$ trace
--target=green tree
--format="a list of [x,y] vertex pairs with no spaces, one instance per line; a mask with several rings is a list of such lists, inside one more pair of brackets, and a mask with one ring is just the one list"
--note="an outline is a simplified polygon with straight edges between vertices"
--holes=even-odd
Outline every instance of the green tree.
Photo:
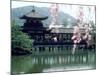
[[25,33],[24,34],[21,30],[21,28],[18,24],[17,26],[17,23],[13,21],[11,27],[11,37],[12,49],[14,49],[18,47],[18,48],[27,49],[25,50],[30,50],[33,46],[32,47],[33,43],[33,39],[32,41],[29,36]]

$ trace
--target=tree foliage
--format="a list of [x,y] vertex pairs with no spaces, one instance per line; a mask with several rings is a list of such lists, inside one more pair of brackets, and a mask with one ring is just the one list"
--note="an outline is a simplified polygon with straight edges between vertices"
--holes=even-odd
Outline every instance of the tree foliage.
[[[18,24],[17,26],[17,23],[13,21],[11,27],[11,36],[12,48],[15,49],[17,47],[25,49],[25,48],[32,48],[32,45],[33,43],[29,36],[25,33],[24,34],[21,30],[21,28]],[[28,49],[28,50],[29,50],[30,49]]]

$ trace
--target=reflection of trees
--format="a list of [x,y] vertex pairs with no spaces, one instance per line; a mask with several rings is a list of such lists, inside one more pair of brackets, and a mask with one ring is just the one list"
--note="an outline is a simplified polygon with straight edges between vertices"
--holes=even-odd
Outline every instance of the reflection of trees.
[[32,58],[36,60],[33,61],[33,64],[30,69],[28,69],[26,73],[42,73],[44,69],[49,68],[50,68],[50,64],[48,64],[42,63],[41,56],[35,56]]
[[42,73],[44,69],[49,68],[50,68],[50,65],[48,64],[42,64],[44,65],[40,64],[34,64],[35,65],[31,66],[30,70],[29,68],[28,71],[25,73]]
[[[31,56],[29,56],[27,55],[27,56],[12,56],[12,61],[11,62],[12,64],[11,64],[11,71],[12,73],[15,73],[15,74],[17,75],[17,74],[20,74],[20,73],[26,73],[28,69],[32,67],[32,64],[34,64],[32,63],[32,59]],[[16,73],[18,73],[16,74]]]
[[52,68],[58,67],[58,69],[70,66],[72,67],[78,65],[82,66],[83,65],[89,66],[88,65],[88,64],[92,66],[93,65],[94,67],[95,61],[95,54],[91,52],[87,53],[83,53],[72,55],[73,54],[61,55],[43,55],[29,56],[13,56],[12,61],[12,73],[16,72],[17,73],[23,73],[21,72],[26,73],[37,73],[44,72],[44,70]]

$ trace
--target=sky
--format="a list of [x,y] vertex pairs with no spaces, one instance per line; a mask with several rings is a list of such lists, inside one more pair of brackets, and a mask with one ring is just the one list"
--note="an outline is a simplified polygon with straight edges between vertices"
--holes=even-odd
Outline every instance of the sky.
[[[69,14],[75,18],[77,19],[78,13],[79,13],[79,9],[80,5],[73,5],[63,4],[59,4],[59,11],[61,11],[65,13]],[[32,6],[33,5],[37,7],[49,7],[50,9],[51,3],[46,3],[32,2],[28,2],[16,1],[12,1],[12,8],[15,8],[27,6]],[[95,6],[82,6],[80,7],[83,7],[84,18],[83,16],[84,20],[84,21],[93,20],[94,24],[95,22]],[[89,11],[88,7],[92,10],[89,12],[88,9]],[[76,9],[77,9],[77,10],[76,11]]]

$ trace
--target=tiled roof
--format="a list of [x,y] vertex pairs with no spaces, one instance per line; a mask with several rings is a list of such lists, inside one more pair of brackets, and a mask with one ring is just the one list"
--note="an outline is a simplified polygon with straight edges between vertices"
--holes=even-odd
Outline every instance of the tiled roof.
[[32,10],[32,11],[28,13],[21,17],[21,19],[30,18],[37,20],[44,20],[48,18],[47,16],[42,15],[37,12],[34,11],[36,10]]

